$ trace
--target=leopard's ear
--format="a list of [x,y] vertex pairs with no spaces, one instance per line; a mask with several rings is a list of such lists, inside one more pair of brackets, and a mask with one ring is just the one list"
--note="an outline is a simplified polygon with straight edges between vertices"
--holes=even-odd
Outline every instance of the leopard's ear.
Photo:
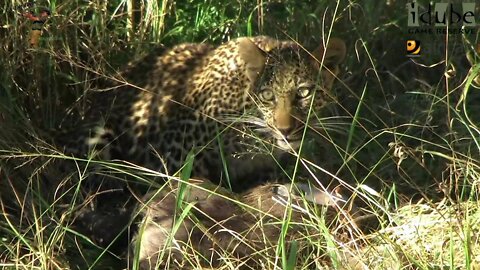
[[346,53],[346,46],[343,40],[336,38],[330,38],[326,50],[323,43],[316,49],[311,54],[316,58],[317,62],[321,62],[321,61],[325,52],[325,58],[323,64],[327,67],[331,65],[337,65],[343,61],[345,57]]
[[313,63],[316,68],[320,68],[321,63],[323,58],[323,67],[321,71],[324,87],[329,90],[332,86],[335,78],[339,73],[339,69],[338,65],[344,60],[346,53],[346,46],[343,40],[336,38],[330,38],[325,50],[324,44],[322,44],[316,49],[312,53],[313,57],[314,55]]
[[255,83],[257,79],[262,72],[265,66],[266,61],[266,57],[264,52],[255,44],[248,38],[239,38],[238,48],[240,57],[244,62],[246,66],[246,72],[247,76],[252,83]]

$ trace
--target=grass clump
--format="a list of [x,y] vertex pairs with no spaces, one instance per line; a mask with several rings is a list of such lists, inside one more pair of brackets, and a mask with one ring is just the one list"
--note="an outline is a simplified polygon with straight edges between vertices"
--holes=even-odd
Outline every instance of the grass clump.
[[[289,243],[280,239],[274,254],[266,252],[263,261],[266,268],[302,269],[307,268],[360,269],[477,269],[480,264],[478,238],[479,200],[480,108],[478,103],[480,82],[479,31],[462,35],[410,34],[407,25],[407,11],[403,2],[393,0],[374,3],[362,1],[239,1],[235,2],[199,0],[177,1],[38,1],[32,9],[49,6],[53,14],[47,22],[38,49],[29,48],[28,41],[31,23],[19,15],[18,1],[12,0],[0,3],[3,12],[0,27],[0,203],[0,267],[16,269],[118,269],[125,266],[124,259],[110,249],[99,247],[72,226],[79,208],[89,207],[99,194],[83,193],[84,180],[91,174],[103,175],[130,182],[150,184],[158,173],[120,161],[99,161],[94,157],[83,159],[66,156],[48,142],[49,129],[66,126],[69,113],[83,115],[89,94],[105,81],[118,79],[118,71],[131,60],[136,59],[160,44],[167,46],[184,42],[209,42],[217,44],[238,36],[263,34],[297,41],[301,44],[317,44],[329,34],[344,39],[348,46],[348,54],[326,110],[310,112],[319,125],[303,139],[304,147],[298,161],[298,173],[292,183],[303,177],[334,190],[347,190],[363,210],[361,217],[348,217],[349,211],[340,211],[333,225],[325,221],[319,209],[309,211],[313,216],[311,220],[304,220],[302,226],[318,230]],[[422,57],[405,58],[405,41],[412,38],[422,41]],[[355,229],[352,219],[376,220],[375,229],[367,232]],[[59,171],[62,160],[73,160],[79,167],[67,173]],[[224,253],[222,268],[234,269],[239,262]],[[282,234],[287,233],[293,225],[282,220]],[[190,264],[194,267],[201,263],[193,258]]]

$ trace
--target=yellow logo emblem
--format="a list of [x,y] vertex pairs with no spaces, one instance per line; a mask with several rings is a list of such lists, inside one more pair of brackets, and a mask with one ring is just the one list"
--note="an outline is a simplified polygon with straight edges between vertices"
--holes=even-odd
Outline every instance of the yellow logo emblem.
[[421,48],[420,41],[416,40],[407,40],[406,42],[406,46],[407,56],[412,57],[416,57],[420,56]]

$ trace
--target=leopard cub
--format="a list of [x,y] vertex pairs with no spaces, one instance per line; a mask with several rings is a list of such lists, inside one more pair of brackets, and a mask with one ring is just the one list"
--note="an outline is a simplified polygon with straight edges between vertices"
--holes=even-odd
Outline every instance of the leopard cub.
[[205,44],[181,44],[168,49],[157,50],[130,67],[122,74],[124,83],[116,82],[108,89],[94,94],[85,116],[76,126],[74,136],[59,137],[58,141],[65,146],[67,152],[81,156],[94,152],[102,159],[119,159],[172,175],[182,167],[188,154],[192,153],[196,156],[191,177],[206,178],[217,183],[228,179],[234,190],[241,190],[250,184],[244,179],[253,179],[248,175],[254,175],[260,178],[262,174],[273,170],[278,162],[286,153],[298,150],[311,109],[316,110],[324,105],[335,78],[339,71],[338,65],[344,58],[346,49],[343,41],[332,38],[310,53],[294,41],[284,41],[264,36],[237,38],[216,47]]

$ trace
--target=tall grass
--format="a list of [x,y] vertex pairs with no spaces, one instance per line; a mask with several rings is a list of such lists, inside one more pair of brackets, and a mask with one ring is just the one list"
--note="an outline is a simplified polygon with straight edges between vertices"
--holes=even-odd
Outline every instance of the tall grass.
[[[332,189],[347,190],[366,211],[363,218],[373,217],[380,224],[371,235],[350,229],[346,220],[327,227],[320,214],[304,225],[320,228],[318,234],[305,236],[305,242],[314,247],[308,257],[295,252],[303,248],[279,241],[276,258],[266,257],[268,268],[280,267],[285,269],[321,267],[320,258],[331,268],[372,269],[412,268],[417,269],[447,268],[476,269],[480,266],[478,235],[480,130],[479,81],[480,71],[479,32],[467,35],[408,35],[404,3],[396,0],[378,2],[356,1],[219,1],[199,0],[177,1],[95,1],[38,1],[36,5],[50,6],[52,12],[37,50],[27,47],[31,23],[23,18],[16,7],[22,3],[15,0],[1,2],[0,39],[0,207],[0,266],[7,268],[52,269],[116,269],[125,265],[117,255],[98,246],[71,226],[77,208],[88,203],[91,194],[81,194],[81,183],[91,172],[85,164],[94,164],[102,173],[128,177],[128,181],[149,183],[153,172],[120,162],[77,159],[78,170],[68,175],[57,171],[58,160],[71,159],[49,144],[49,129],[67,126],[66,115],[75,112],[82,115],[88,101],[85,97],[105,81],[117,79],[117,73],[128,61],[138,58],[159,44],[169,45],[185,42],[209,42],[217,44],[238,36],[263,34],[295,41],[312,48],[328,35],[343,38],[348,45],[348,55],[335,88],[330,95],[330,102],[323,111],[310,111],[317,128],[308,130],[291,181],[305,178]],[[423,56],[415,59],[405,58],[405,41],[412,38],[423,41]],[[289,222],[284,222],[284,232],[289,230]],[[233,268],[233,259],[223,268]]]

